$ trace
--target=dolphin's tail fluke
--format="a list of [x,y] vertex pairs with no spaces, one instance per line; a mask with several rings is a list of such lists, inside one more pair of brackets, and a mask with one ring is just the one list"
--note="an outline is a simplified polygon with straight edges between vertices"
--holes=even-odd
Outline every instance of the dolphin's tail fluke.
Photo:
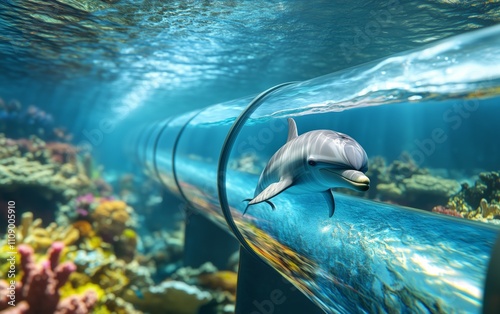
[[[249,202],[245,208],[244,212],[243,213],[243,217],[251,205],[259,204],[257,203],[249,203],[253,200],[251,199],[244,199],[243,202]],[[271,206],[272,210],[275,210],[276,208],[276,207],[272,202],[268,200],[264,200],[263,202],[265,202]]]

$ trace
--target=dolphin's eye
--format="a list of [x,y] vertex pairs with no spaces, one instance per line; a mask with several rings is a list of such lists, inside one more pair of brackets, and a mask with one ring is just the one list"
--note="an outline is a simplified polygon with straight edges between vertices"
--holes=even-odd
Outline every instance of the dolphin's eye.
[[308,164],[311,166],[316,166],[317,163],[315,163],[317,162],[311,159],[309,161],[308,159]]

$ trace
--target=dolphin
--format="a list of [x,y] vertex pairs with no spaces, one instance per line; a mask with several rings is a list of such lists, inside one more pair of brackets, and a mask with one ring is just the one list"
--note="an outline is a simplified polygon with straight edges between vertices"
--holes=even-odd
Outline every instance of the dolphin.
[[364,174],[368,168],[368,159],[366,153],[359,143],[346,134],[329,130],[314,130],[298,136],[296,122],[290,117],[288,123],[288,136],[287,141],[271,158],[262,172],[255,190],[253,199],[245,199],[248,203],[242,215],[248,210],[249,206],[264,202],[268,203],[274,211],[275,205],[269,200],[286,190],[296,194],[319,192],[324,196],[329,208],[329,217],[333,216],[335,209],[335,203],[331,188],[338,187],[350,188],[359,191],[365,191],[369,189],[370,179]]

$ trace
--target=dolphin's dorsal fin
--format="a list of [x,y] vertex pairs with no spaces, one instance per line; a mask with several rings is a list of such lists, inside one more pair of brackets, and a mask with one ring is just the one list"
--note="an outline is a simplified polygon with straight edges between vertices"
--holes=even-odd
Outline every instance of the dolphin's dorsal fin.
[[288,135],[287,142],[288,142],[298,137],[298,133],[296,124],[293,118],[288,118]]

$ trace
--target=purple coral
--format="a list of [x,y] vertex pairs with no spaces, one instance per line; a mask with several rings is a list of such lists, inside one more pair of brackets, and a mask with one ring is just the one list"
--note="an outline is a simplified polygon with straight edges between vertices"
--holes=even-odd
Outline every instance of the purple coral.
[[89,206],[93,203],[95,199],[93,195],[90,193],[83,195],[77,197],[76,199],[77,205],[81,207],[84,206],[88,207]]
[[93,195],[89,193],[89,194],[82,195],[76,198],[76,207],[77,205],[76,213],[77,213],[79,217],[86,217],[88,214],[91,207],[91,205],[95,200],[95,199]]
[[0,281],[0,291],[2,291],[0,301],[0,313],[5,314],[43,314],[47,313],[64,314],[88,314],[97,300],[96,292],[90,291],[83,296],[71,296],[61,301],[60,298],[59,290],[67,281],[71,273],[76,270],[76,266],[71,262],[66,262],[59,265],[59,259],[65,244],[58,242],[54,242],[48,252],[48,260],[43,262],[39,265],[35,264],[33,249],[29,246],[25,245],[21,245],[17,248],[21,256],[21,267],[24,273],[22,280],[15,285],[15,307],[8,303],[10,300],[5,292],[8,288],[8,284],[4,281]]

